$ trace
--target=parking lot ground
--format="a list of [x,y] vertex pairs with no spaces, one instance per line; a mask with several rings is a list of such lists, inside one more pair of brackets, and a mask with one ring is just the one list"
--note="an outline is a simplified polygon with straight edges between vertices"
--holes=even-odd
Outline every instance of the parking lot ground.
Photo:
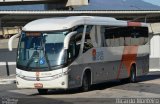
[[37,103],[41,102],[41,104],[69,104],[83,104],[81,103],[88,104],[98,104],[96,103],[103,104],[112,104],[116,103],[116,100],[120,98],[127,99],[139,99],[146,98],[150,99],[153,98],[158,100],[159,102],[158,104],[160,103],[160,76],[160,72],[151,72],[149,74],[138,78],[138,82],[136,83],[123,83],[119,81],[112,81],[100,84],[94,85],[92,86],[92,90],[87,92],[82,92],[77,89],[63,90],[51,90],[45,95],[39,95],[36,89],[18,89],[15,84],[16,83],[8,84],[0,84],[0,98],[18,99],[19,103],[17,104],[28,104]]

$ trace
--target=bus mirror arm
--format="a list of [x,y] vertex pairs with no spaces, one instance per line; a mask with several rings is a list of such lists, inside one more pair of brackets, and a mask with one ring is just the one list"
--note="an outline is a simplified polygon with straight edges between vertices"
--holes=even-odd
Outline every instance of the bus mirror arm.
[[72,36],[74,36],[77,32],[78,31],[74,31],[72,32],[71,32],[65,37],[64,42],[64,49],[68,49],[69,42]]
[[21,35],[19,34],[15,34],[17,35],[14,35],[9,39],[8,43],[8,47],[9,51],[12,51],[13,49],[12,44],[13,46],[13,40]]

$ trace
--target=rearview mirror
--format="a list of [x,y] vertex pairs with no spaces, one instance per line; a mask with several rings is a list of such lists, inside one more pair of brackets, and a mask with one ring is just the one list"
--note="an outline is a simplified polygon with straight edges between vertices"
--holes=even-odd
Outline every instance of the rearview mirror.
[[68,33],[64,40],[64,49],[68,49],[70,38],[76,34],[78,32],[76,31],[72,31],[74,32],[70,32],[69,35]]
[[21,35],[19,34],[15,34],[17,35],[13,35],[9,40],[8,43],[8,47],[9,51],[12,51],[13,49],[13,45],[12,47],[13,43],[13,40]]

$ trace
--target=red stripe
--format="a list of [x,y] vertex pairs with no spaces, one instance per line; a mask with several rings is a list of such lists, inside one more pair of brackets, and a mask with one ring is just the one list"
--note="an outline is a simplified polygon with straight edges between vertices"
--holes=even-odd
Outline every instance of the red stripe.
[[127,25],[130,26],[141,26],[141,23],[139,22],[127,22]]
[[122,69],[122,65],[124,65],[126,70],[127,70],[128,74],[129,77],[130,75],[130,68],[132,63],[136,63],[136,59],[138,50],[138,46],[125,46],[124,49],[122,57],[118,70],[117,79],[119,79],[120,73]]

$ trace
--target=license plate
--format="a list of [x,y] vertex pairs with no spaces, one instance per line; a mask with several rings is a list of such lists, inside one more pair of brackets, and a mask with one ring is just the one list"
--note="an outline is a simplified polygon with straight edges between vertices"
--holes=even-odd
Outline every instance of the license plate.
[[41,83],[35,83],[34,86],[36,88],[43,88],[43,84]]

